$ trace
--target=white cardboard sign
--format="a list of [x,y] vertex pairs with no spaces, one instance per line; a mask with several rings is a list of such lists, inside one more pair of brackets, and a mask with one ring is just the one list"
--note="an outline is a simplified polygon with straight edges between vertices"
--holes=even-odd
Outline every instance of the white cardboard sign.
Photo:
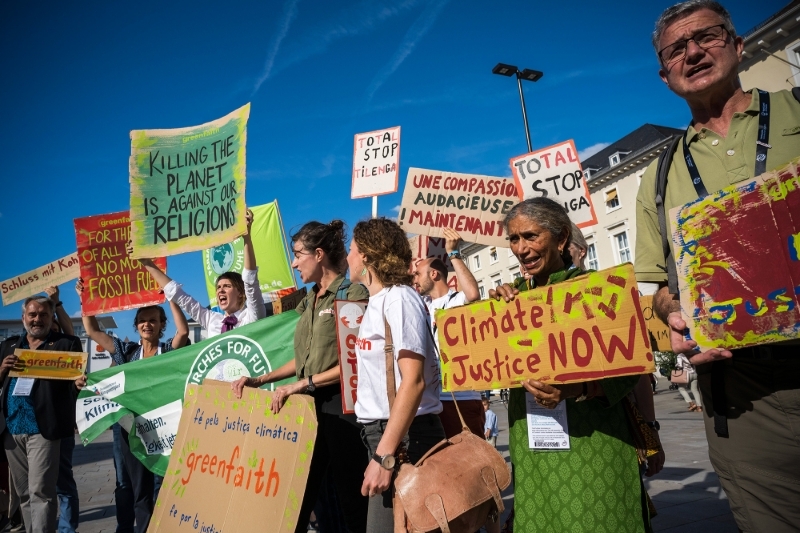
[[352,180],[351,199],[361,198],[388,194],[396,192],[398,187],[399,158],[400,150],[400,126],[380,130],[355,134],[354,140],[353,176]]

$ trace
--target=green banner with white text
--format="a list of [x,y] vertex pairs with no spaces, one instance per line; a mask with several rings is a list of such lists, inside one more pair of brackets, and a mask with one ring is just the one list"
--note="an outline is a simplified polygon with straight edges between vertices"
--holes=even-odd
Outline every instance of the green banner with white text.
[[[117,421],[129,432],[132,452],[152,471],[164,476],[177,432],[186,388],[191,383],[201,384],[205,378],[231,382],[242,376],[258,376],[278,368],[294,357],[294,331],[300,316],[294,311],[272,316],[193,345],[158,356],[88,374],[86,387],[79,395],[76,407],[76,421],[82,441],[86,446]],[[284,382],[279,382],[262,387],[269,390]]]

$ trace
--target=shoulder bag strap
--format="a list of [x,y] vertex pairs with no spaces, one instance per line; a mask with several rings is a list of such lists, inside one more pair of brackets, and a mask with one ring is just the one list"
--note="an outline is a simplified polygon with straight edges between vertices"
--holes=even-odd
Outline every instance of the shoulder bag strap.
[[659,156],[657,167],[655,199],[665,261],[665,266],[660,267],[667,272],[669,292],[672,294],[678,294],[678,283],[676,266],[673,257],[664,203],[666,191],[667,178],[675,150],[682,137],[677,135],[670,144]]
[[795,87],[792,89],[792,93],[795,99],[799,102],[800,102],[800,87]]
[[385,328],[385,345],[384,349],[385,355],[386,377],[387,394],[390,410],[390,414],[393,407],[396,395],[396,386],[394,368],[394,350],[392,332],[385,314],[385,301],[389,291],[384,298],[382,312]]

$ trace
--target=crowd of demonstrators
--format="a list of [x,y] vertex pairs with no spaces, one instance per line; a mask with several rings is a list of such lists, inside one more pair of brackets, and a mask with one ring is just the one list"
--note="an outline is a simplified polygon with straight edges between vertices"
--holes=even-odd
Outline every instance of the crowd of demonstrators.
[[[112,427],[113,437],[114,464],[116,473],[115,501],[117,525],[116,533],[145,533],[152,515],[162,479],[147,468],[131,453],[129,442],[129,433],[116,422]],[[84,316],[82,320],[87,335],[97,344],[106,348],[112,359],[112,366],[121,365],[159,355],[178,349],[189,344],[189,333],[188,324],[185,317],[175,302],[170,302],[170,310],[176,326],[176,333],[172,338],[162,341],[167,325],[167,316],[162,306],[148,306],[137,309],[133,323],[140,337],[139,342],[127,342],[102,331],[95,316]],[[79,279],[76,285],[76,291],[80,297],[84,287],[83,280]]]
[[[673,352],[686,354],[695,368],[703,404],[710,459],[726,494],[738,526],[742,531],[796,531],[800,522],[800,505],[796,504],[800,490],[800,384],[800,347],[796,341],[732,350],[718,347],[698,354],[696,343],[683,337],[686,324],[681,317],[679,298],[670,292],[665,265],[673,259],[665,258],[655,196],[657,164],[651,165],[643,175],[637,199],[636,269],[638,282],[658,283],[659,287],[654,297],[654,312],[670,325]],[[663,204],[665,211],[787,164],[800,153],[797,130],[800,119],[800,104],[789,90],[770,93],[754,89],[744,92],[737,74],[744,47],[724,6],[711,0],[691,0],[666,9],[658,20],[652,41],[658,57],[661,79],[673,93],[686,101],[691,115],[690,123],[670,162]],[[750,261],[770,260],[755,254]],[[719,219],[720,228],[725,231],[726,219]]]
[[[272,410],[277,413],[290,394],[310,394],[314,399],[318,422],[317,436],[296,531],[304,531],[319,498],[333,492],[339,508],[322,509],[315,514],[323,529],[342,514],[349,530],[355,533],[367,531],[367,517],[368,499],[360,493],[363,475],[369,460],[365,453],[353,452],[363,447],[360,434],[361,429],[355,415],[343,415],[334,300],[360,301],[370,298],[366,288],[345,278],[347,268],[345,243],[346,235],[343,221],[335,220],[327,224],[313,221],[306,224],[291,237],[294,258],[291,266],[297,270],[303,283],[313,283],[312,289],[295,310],[301,315],[295,331],[294,344],[295,358],[276,370],[258,377],[244,377],[231,384],[236,396],[241,397],[243,386],[256,387],[293,377],[298,381],[277,388],[273,397]],[[336,488],[332,492],[326,481],[326,472]]]

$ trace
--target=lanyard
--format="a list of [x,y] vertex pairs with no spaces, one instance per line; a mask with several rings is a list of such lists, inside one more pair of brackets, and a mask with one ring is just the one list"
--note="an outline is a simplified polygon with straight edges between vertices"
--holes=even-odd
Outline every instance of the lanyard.
[[[767,149],[772,147],[768,144],[769,140],[769,129],[770,97],[768,92],[759,89],[758,91],[760,104],[758,134],[756,142],[756,155],[755,162],[754,177],[762,174],[766,171]],[[700,198],[707,196],[708,192],[703,182],[693,158],[688,147],[686,140],[686,134],[683,135],[683,148],[686,164],[696,191]]]

